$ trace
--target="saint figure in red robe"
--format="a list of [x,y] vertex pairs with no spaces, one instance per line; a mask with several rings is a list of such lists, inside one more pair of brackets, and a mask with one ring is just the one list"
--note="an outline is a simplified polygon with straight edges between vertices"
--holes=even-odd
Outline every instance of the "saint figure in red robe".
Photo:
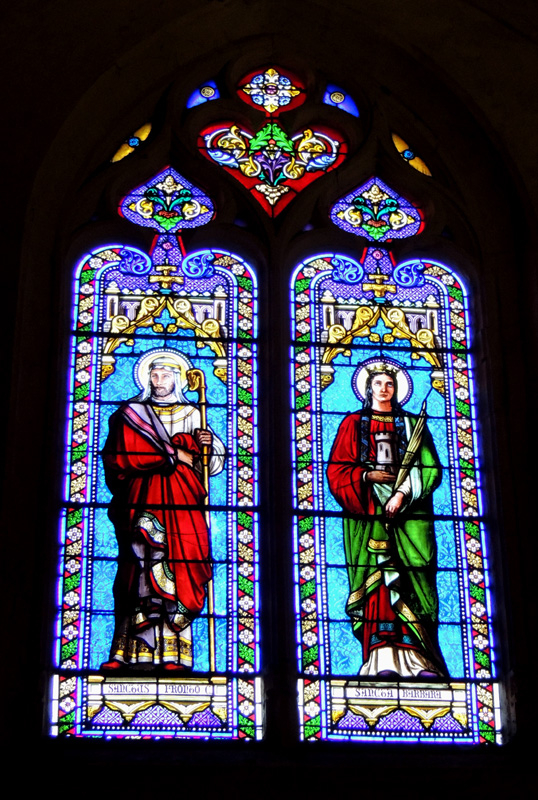
[[212,578],[209,531],[204,508],[206,492],[201,479],[203,449],[209,450],[209,475],[215,475],[223,469],[225,446],[210,430],[201,428],[200,410],[185,399],[183,391],[187,384],[186,370],[191,366],[185,357],[174,351],[161,351],[143,360],[145,377],[141,394],[124,404],[110,417],[108,437],[102,454],[107,485],[113,495],[108,514],[114,524],[118,543],[118,571],[114,586],[116,624],[109,660],[102,668],[112,670],[127,664],[150,668],[160,666],[173,671],[192,668],[192,622],[201,612],[205,602],[207,582]]

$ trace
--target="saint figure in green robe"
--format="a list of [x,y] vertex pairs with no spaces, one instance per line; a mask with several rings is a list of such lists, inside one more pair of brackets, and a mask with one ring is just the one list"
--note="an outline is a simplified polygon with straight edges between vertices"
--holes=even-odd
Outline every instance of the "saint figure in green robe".
[[405,370],[393,361],[376,362],[372,358],[355,372],[355,387],[364,399],[362,410],[350,414],[342,421],[332,448],[327,473],[331,492],[344,510],[344,542],[350,590],[346,608],[352,622],[354,634],[362,644],[364,660],[359,675],[398,678],[418,677],[424,680],[438,680],[448,674],[437,640],[438,600],[436,585],[436,544],[434,532],[432,494],[441,481],[441,467],[431,435],[423,419],[405,412],[397,396],[405,403],[411,393],[411,379]]

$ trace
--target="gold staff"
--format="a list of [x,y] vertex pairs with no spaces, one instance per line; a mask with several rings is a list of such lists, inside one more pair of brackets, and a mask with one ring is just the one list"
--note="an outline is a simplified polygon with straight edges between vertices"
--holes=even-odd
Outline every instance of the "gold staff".
[[[201,430],[208,430],[207,421],[206,389],[205,376],[202,370],[198,369],[191,369],[186,372],[188,382],[189,390],[193,391],[197,391],[201,418]],[[212,578],[207,585],[208,609],[209,643],[209,653],[210,671],[215,673],[216,669],[215,632],[214,605],[214,587]],[[210,449],[208,445],[202,445],[202,481],[206,494],[204,504],[207,505],[209,492],[209,467]],[[206,523],[209,532],[209,512],[206,507],[205,513]]]

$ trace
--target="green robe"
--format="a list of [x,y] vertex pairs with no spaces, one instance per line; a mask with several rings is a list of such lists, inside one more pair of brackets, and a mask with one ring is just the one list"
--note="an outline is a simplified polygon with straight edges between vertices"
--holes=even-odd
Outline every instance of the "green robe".
[[392,484],[373,484],[364,480],[365,473],[374,468],[375,448],[373,434],[378,424],[375,419],[386,417],[382,429],[395,431],[399,463],[418,417],[400,414],[395,416],[373,412],[374,420],[362,411],[347,416],[341,424],[332,448],[327,474],[331,491],[346,513],[344,520],[344,542],[350,589],[346,609],[352,621],[355,636],[362,641],[365,661],[380,632],[372,633],[373,641],[364,641],[364,628],[368,627],[365,610],[376,592],[380,604],[382,584],[387,588],[383,598],[388,598],[394,617],[399,620],[400,640],[394,644],[416,648],[444,674],[447,670],[437,643],[438,602],[436,587],[436,544],[434,532],[432,494],[441,481],[441,466],[429,431],[425,428],[417,457],[404,486],[405,499],[397,515],[389,521],[384,514],[384,507],[393,492]]

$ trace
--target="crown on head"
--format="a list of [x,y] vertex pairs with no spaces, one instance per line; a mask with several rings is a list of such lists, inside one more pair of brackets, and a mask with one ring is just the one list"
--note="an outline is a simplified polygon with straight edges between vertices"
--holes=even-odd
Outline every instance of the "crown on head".
[[378,362],[366,366],[366,371],[370,377],[376,374],[387,374],[396,380],[399,370],[391,364],[383,362]]

